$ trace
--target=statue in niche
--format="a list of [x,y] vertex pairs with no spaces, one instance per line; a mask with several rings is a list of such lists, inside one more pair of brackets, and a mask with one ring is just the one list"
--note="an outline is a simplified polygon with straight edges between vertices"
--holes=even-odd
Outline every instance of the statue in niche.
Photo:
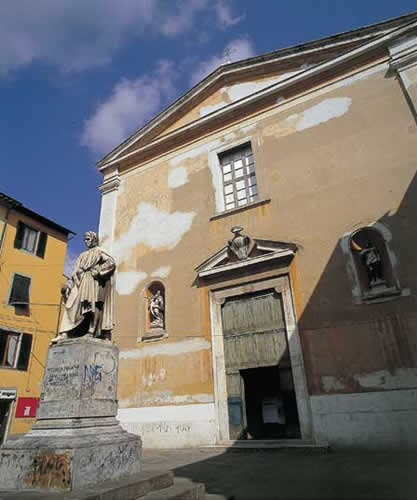
[[360,260],[366,271],[368,279],[368,284],[370,289],[387,284],[383,277],[382,260],[381,255],[378,249],[374,246],[370,240],[368,240],[364,248],[360,246],[352,239],[352,248],[359,252]]
[[240,226],[235,226],[230,230],[234,235],[233,239],[228,241],[228,246],[229,254],[233,255],[239,260],[243,260],[248,258],[249,254],[253,247],[251,238],[245,234],[241,234],[244,228]]
[[150,323],[150,328],[164,328],[164,299],[162,295],[160,290],[157,290],[152,296],[149,301]]
[[111,340],[111,331],[113,327],[113,316],[114,272],[116,267],[114,259],[104,250],[98,246],[98,235],[92,231],[87,231],[84,236],[84,240],[87,250],[81,253],[76,262],[73,273],[61,290],[64,304],[64,308],[58,336],[52,342],[57,342],[72,337],[86,336]]

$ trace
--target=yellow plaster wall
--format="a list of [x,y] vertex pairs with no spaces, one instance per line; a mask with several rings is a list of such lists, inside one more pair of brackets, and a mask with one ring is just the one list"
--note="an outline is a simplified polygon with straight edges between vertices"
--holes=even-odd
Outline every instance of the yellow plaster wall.
[[[33,219],[12,209],[8,216],[2,249],[0,255],[0,328],[8,328],[33,335],[32,342],[31,354],[27,371],[0,367],[0,387],[17,389],[17,397],[39,397],[40,393],[47,351],[50,340],[56,335],[60,298],[60,289],[62,282],[67,241],[65,236]],[[40,258],[28,252],[13,248],[18,220],[48,234],[46,250],[44,258]],[[24,314],[14,307],[7,304],[14,272],[31,277],[30,298],[30,304],[28,314]],[[24,433],[29,431],[35,419],[25,418],[15,418],[14,412],[10,433]]]
[[[393,230],[407,218],[408,195],[416,172],[417,143],[415,122],[397,80],[386,77],[386,68],[382,66],[378,71],[371,68],[362,77],[358,75],[287,105],[278,103],[275,107],[212,135],[181,150],[124,174],[117,204],[115,246],[124,255],[119,269],[126,273],[138,273],[139,279],[128,293],[118,294],[116,302],[117,319],[116,340],[125,356],[121,364],[121,398],[127,406],[155,405],[160,394],[165,405],[208,399],[211,387],[205,380],[212,380],[212,367],[204,359],[210,359],[210,326],[207,298],[194,284],[196,266],[224,246],[231,235],[230,228],[240,224],[249,235],[260,238],[296,242],[300,248],[291,274],[297,315],[304,329],[301,333],[304,346],[314,352],[314,327],[310,332],[306,326],[315,321],[323,325],[327,336],[332,332],[324,325],[341,323],[346,317],[354,324],[385,315],[412,314],[415,309],[415,296],[371,307],[357,307],[352,297],[351,285],[339,244],[342,234],[379,220]],[[212,152],[250,137],[254,154],[260,197],[270,202],[216,219],[215,186],[209,164]],[[169,275],[163,279],[167,290],[166,320],[169,337],[151,344],[141,343],[146,307],[143,290],[153,280],[158,268],[170,266]],[[415,265],[409,250],[417,245],[417,233],[410,231],[408,243],[397,229],[395,244],[400,259],[399,276],[403,287],[416,290]],[[179,231],[179,224],[163,225],[164,214],[192,214],[192,224],[173,245],[150,238],[147,225],[161,228],[161,232]],[[126,248],[126,239],[133,222],[145,207],[155,209],[136,233],[141,241]],[[373,350],[365,349],[360,369],[366,370],[366,363],[372,358],[369,366],[379,366]],[[169,179],[182,168],[183,182],[173,187]],[[341,343],[349,342],[349,326],[340,332]],[[320,381],[310,382],[313,392],[320,392]],[[200,343],[201,349],[193,351],[190,338]],[[306,364],[312,374],[315,361],[309,359]],[[184,371],[194,383],[183,384]],[[151,373],[161,373],[165,374],[152,380]],[[175,355],[174,345],[183,350]],[[322,354],[331,360],[331,352]],[[141,379],[153,382],[142,385]]]

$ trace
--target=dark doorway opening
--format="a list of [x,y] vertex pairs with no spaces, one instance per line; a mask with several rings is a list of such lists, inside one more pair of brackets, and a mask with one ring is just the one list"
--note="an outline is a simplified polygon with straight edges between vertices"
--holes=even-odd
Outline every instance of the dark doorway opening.
[[244,386],[244,405],[246,413],[246,439],[297,439],[301,438],[300,428],[295,394],[292,377],[291,366],[277,366],[253,368],[240,371]]
[[5,441],[6,435],[11,408],[11,404],[12,400],[6,399],[0,399],[0,446]]

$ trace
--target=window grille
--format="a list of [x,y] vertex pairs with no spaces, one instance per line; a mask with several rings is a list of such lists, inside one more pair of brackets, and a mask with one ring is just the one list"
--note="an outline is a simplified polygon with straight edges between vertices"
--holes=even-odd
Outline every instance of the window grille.
[[253,153],[250,144],[246,144],[225,152],[219,155],[220,164],[222,171],[224,200],[226,210],[240,207],[258,200],[258,193]]

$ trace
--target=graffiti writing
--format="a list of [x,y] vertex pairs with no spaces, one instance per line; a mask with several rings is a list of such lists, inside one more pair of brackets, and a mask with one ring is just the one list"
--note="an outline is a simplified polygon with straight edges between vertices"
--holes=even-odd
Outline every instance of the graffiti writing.
[[99,364],[94,364],[90,365],[85,365],[84,368],[84,382],[88,383],[89,384],[96,382],[101,382],[102,380],[102,373],[103,365]]
[[142,424],[142,433],[161,433],[178,434],[187,433],[191,431],[191,423],[177,423],[167,422],[161,421],[163,422],[148,423]]
[[102,372],[107,375],[115,372],[116,366],[116,360],[111,352],[95,352],[90,363],[93,364],[98,365],[98,364],[102,365]]
[[71,481],[71,457],[70,453],[57,454],[49,451],[33,456],[31,471],[25,478],[25,482],[29,487],[36,488],[49,488],[68,489]]

